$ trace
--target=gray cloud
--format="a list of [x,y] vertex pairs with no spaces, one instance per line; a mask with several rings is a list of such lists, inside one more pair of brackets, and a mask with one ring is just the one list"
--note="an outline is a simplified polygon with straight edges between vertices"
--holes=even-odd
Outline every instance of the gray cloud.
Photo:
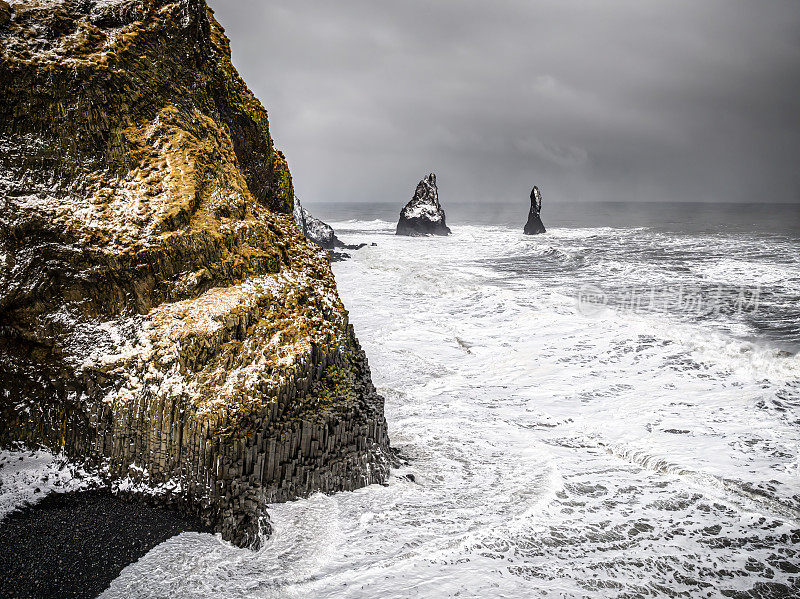
[[273,137],[287,155],[300,198],[310,201],[404,201],[424,173],[437,171],[443,201],[524,200],[534,182],[553,200],[800,201],[800,6],[797,1],[685,0],[535,0],[457,0],[378,2],[371,0],[310,1],[298,0],[211,0],[211,4],[232,41],[234,63],[270,112]]

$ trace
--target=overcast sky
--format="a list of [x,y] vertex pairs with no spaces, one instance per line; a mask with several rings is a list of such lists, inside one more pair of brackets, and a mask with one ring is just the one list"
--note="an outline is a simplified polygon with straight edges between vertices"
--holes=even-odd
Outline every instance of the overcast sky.
[[660,0],[406,0],[399,2],[368,0],[209,0],[232,42],[234,64],[269,111],[273,138],[287,156],[298,196],[305,201],[406,201],[424,174],[437,172],[442,201],[526,201],[532,184],[540,185],[546,200],[741,201],[800,201],[800,0]]

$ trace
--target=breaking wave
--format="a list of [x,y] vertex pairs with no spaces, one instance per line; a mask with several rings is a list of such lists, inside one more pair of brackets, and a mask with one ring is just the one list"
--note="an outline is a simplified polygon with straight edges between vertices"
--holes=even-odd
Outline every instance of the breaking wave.
[[[790,596],[800,593],[797,565],[800,558],[800,304],[796,296],[798,239],[782,236],[662,233],[645,228],[555,229],[532,239],[505,227],[455,226],[451,237],[422,239],[395,237],[393,222],[352,220],[332,224],[345,242],[375,242],[334,266],[339,289],[370,360],[374,381],[385,398],[391,440],[408,462],[392,474],[389,484],[273,506],[270,511],[275,534],[258,553],[237,549],[210,535],[183,534],[157,547],[114,582],[105,597],[406,597],[413,594],[426,597],[623,597]],[[662,303],[628,305],[625,294],[645,290],[664,300],[673,286],[735,307],[742,287],[762,286],[759,304],[710,311]],[[605,293],[603,308],[586,313],[577,298],[586,285]]]

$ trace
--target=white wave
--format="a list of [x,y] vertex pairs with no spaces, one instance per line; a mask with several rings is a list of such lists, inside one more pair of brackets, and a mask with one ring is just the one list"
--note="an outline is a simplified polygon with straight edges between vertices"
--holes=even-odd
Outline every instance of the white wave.
[[[397,238],[392,223],[350,223],[364,242],[375,242],[334,267],[340,292],[371,363],[374,381],[384,395],[392,444],[411,460],[384,485],[273,506],[270,511],[276,534],[258,554],[237,549],[206,535],[182,535],[163,544],[124,571],[105,596],[328,597],[406,597],[410,589],[424,597],[633,596],[657,594],[667,587],[692,597],[706,596],[708,588],[746,590],[759,583],[794,584],[773,556],[792,562],[791,531],[796,525],[799,451],[800,361],[763,343],[734,339],[709,320],[686,321],[680,314],[626,312],[609,308],[587,317],[579,312],[573,291],[582,284],[690,276],[682,266],[691,256],[671,257],[670,238],[641,229],[558,230],[532,239],[504,227],[455,226],[449,238]],[[674,572],[701,572],[677,582]],[[725,576],[712,566],[725,563]]]
[[724,258],[712,263],[708,263],[697,266],[694,270],[706,279],[718,283],[751,287],[782,287],[795,293],[800,293],[800,265],[770,263],[763,261]]
[[391,222],[379,219],[375,219],[370,221],[355,220],[350,220],[341,221],[332,221],[328,223],[337,233],[351,231],[390,231],[394,233],[396,222]]

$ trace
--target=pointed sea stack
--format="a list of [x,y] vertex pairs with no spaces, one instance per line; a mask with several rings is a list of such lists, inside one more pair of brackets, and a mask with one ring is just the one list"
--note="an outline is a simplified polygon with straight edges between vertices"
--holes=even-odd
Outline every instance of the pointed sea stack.
[[435,173],[431,173],[419,182],[413,197],[402,209],[396,231],[397,235],[417,236],[426,235],[447,235],[451,233],[445,222],[445,214],[439,202]]
[[524,234],[529,235],[544,233],[546,230],[541,220],[540,216],[542,197],[540,192],[537,186],[534,186],[530,194],[531,204],[527,222],[524,228]]

